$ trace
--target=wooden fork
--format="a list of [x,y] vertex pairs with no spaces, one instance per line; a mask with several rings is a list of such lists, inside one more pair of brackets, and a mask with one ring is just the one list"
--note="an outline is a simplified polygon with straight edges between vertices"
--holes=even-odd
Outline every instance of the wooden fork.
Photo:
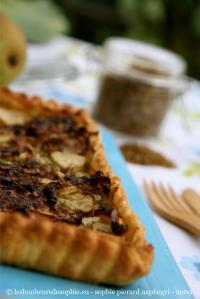
[[171,186],[165,187],[161,184],[157,185],[153,182],[147,183],[145,180],[144,184],[144,188],[147,194],[151,204],[158,214],[175,224],[181,227],[191,233],[197,236],[200,236],[200,217],[198,213],[188,204],[188,200],[186,200],[182,197],[178,196]]

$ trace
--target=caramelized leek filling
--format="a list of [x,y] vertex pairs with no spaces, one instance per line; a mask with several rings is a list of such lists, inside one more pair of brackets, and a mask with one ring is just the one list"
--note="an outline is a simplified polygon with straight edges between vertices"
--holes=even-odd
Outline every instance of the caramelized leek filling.
[[[9,123],[9,113],[4,113],[4,117],[1,118],[0,129],[0,210],[8,212],[19,211],[28,214],[34,211],[43,214],[50,216],[55,221],[61,221],[83,226],[100,231],[120,235],[127,231],[128,227],[123,222],[112,205],[113,192],[110,177],[99,171],[92,173],[89,166],[93,149],[90,143],[90,133],[70,116],[63,115],[62,113],[43,117],[37,117],[23,123],[13,120]],[[17,120],[19,120],[19,115],[17,114]],[[21,116],[20,120],[24,118]]]

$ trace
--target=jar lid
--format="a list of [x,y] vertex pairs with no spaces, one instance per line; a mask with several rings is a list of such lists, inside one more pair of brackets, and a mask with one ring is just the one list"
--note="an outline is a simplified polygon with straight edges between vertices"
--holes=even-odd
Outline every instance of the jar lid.
[[132,58],[132,63],[136,62],[138,64],[145,64],[145,65],[164,69],[168,72],[170,76],[177,76],[181,75],[185,73],[187,64],[185,60],[180,56],[172,52],[156,46],[152,45],[140,41],[124,38],[108,38],[104,44],[104,48],[108,53],[109,49],[112,52],[124,54],[123,55],[128,64],[128,59]]
[[171,87],[179,85],[183,86],[182,85],[183,82],[175,80],[182,76],[185,73],[187,65],[185,60],[180,56],[172,52],[153,45],[150,45],[143,42],[138,41],[125,38],[110,38],[105,41],[103,49],[103,57],[106,69],[106,70],[114,73],[126,75],[135,79],[142,80],[151,84],[166,87]]

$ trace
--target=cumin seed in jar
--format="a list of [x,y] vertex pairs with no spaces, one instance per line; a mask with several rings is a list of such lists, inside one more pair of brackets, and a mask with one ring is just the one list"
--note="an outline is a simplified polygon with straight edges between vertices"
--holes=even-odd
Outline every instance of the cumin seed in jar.
[[135,77],[135,78],[117,74],[108,73],[103,76],[94,115],[96,119],[112,129],[135,136],[156,136],[159,132],[160,126],[167,112],[171,99],[171,93],[169,87],[161,87]]

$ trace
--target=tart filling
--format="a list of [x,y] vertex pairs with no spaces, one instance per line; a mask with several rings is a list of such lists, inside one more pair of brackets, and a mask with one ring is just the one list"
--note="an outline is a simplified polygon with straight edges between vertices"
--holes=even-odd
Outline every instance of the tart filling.
[[90,135],[95,133],[89,132],[71,116],[66,115],[62,113],[51,114],[44,116],[38,116],[28,120],[20,115],[20,122],[17,112],[11,115],[17,115],[16,123],[13,116],[9,122],[9,111],[4,111],[4,117],[0,116],[1,120],[0,125],[0,210],[8,212],[19,211],[27,214],[34,212],[44,214],[48,217],[51,217],[52,221],[61,221],[90,228],[102,232],[118,235],[122,235],[128,231],[128,227],[122,220],[113,206],[113,195],[115,191],[111,186],[111,181],[109,176],[100,171],[95,172],[91,169],[90,164],[91,157],[94,151],[90,142]]

